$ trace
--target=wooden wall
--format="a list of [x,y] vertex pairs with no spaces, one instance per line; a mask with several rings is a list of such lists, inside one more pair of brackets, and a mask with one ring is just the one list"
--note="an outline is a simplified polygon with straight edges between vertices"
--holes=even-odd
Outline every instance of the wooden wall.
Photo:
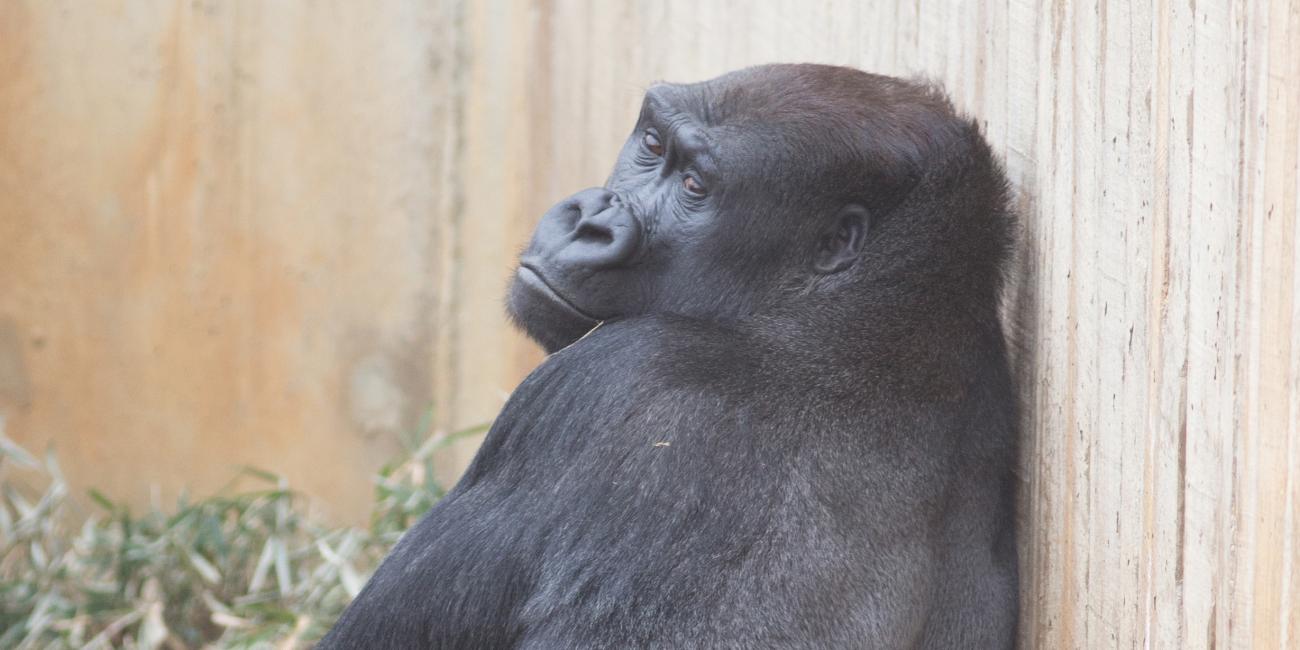
[[488,419],[539,353],[508,330],[499,305],[511,258],[546,205],[574,190],[601,183],[647,84],[657,79],[691,81],[760,61],[821,61],[940,80],[961,107],[980,117],[1018,188],[1025,246],[1007,311],[1025,395],[1021,478],[1025,647],[1300,648],[1300,242],[1296,228],[1300,199],[1300,0],[1029,2],[738,0],[311,3],[89,3],[0,1],[0,411],[24,442],[55,441],[80,482],[139,496],[151,484],[212,486],[240,461],[276,469],[348,517],[364,512],[367,476],[429,403],[443,429]]

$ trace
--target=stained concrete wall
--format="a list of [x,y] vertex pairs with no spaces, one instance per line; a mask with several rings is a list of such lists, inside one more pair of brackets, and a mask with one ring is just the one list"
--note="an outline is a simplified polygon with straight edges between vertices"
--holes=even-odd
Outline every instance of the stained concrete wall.
[[73,482],[140,503],[155,489],[168,501],[185,485],[200,493],[224,484],[242,463],[275,470],[337,512],[360,520],[371,497],[368,476],[397,450],[398,432],[414,428],[432,402],[436,331],[433,306],[442,298],[438,251],[451,245],[445,228],[447,152],[457,97],[449,92],[458,6],[419,3],[35,2],[0,2],[0,401],[10,434],[38,449],[52,442]]

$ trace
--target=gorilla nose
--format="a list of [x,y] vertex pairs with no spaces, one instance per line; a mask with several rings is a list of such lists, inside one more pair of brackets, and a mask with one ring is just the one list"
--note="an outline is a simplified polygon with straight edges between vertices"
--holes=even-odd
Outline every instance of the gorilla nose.
[[636,252],[640,239],[640,229],[634,216],[613,193],[603,188],[592,188],[575,194],[554,207],[542,218],[546,228],[539,228],[537,245],[544,249],[543,254],[563,265],[588,270],[598,270],[616,267],[628,263]]

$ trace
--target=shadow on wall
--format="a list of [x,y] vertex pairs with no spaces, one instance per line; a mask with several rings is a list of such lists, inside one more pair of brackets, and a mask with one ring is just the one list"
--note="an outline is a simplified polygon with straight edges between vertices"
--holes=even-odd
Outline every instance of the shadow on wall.
[[[1003,296],[1002,317],[1008,342],[1008,351],[1019,394],[1019,459],[1016,469],[1017,485],[1017,528],[1021,601],[1023,605],[1033,594],[1033,552],[1039,545],[1029,506],[1032,490],[1032,464],[1036,462],[1037,432],[1033,415],[1038,392],[1032,379],[1039,349],[1034,344],[1039,327],[1038,308],[1040,293],[1037,244],[1038,239],[1031,216],[1037,213],[1032,177],[1026,174],[1014,189],[1018,241]],[[1025,628],[1028,618],[1021,616],[1021,639],[1032,638]]]

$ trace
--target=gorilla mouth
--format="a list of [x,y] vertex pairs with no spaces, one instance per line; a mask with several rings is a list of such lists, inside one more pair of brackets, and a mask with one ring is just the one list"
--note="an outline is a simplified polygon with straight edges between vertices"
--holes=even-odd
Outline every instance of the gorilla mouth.
[[528,264],[521,264],[517,272],[518,279],[537,293],[572,316],[596,323],[602,321],[603,319],[590,315],[575,305],[552,287],[542,274],[535,268]]

